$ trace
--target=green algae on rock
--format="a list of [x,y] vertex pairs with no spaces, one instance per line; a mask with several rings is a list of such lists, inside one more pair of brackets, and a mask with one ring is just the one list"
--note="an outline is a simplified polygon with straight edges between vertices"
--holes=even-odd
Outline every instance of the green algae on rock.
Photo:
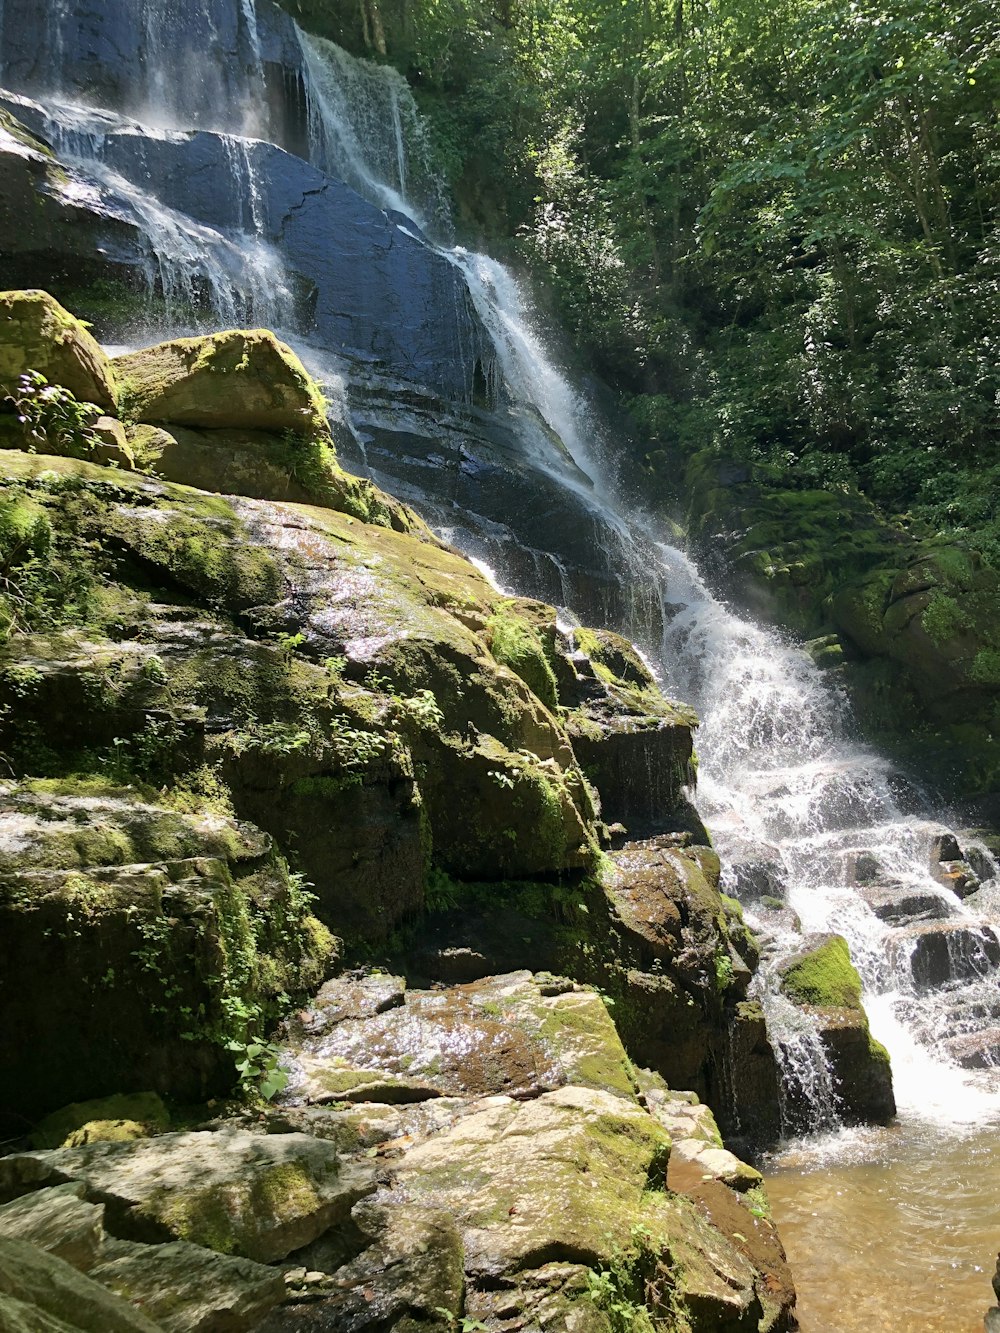
[[4,921],[0,989],[8,1020],[2,1038],[4,1067],[19,1069],[19,1078],[4,1090],[4,1111],[34,1116],[66,1102],[106,1094],[109,1089],[145,1090],[191,1099],[230,1091],[236,1078],[230,1042],[246,1044],[283,1010],[290,995],[304,995],[321,981],[334,957],[334,940],[308,917],[308,906],[261,832],[222,817],[184,815],[140,798],[135,789],[76,790],[69,780],[53,795],[43,783],[6,784],[0,827],[0,913]]

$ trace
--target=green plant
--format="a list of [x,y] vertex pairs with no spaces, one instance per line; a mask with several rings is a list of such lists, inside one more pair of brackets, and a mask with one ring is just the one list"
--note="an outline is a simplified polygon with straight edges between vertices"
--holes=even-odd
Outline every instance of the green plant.
[[426,910],[433,912],[449,910],[459,905],[459,887],[447,873],[435,867],[430,870],[426,881],[424,898]]
[[289,1074],[279,1066],[280,1050],[271,1043],[229,1041],[225,1047],[237,1056],[236,1065],[241,1091],[248,1096],[257,1096],[269,1102],[289,1084]]
[[25,428],[31,440],[36,444],[58,450],[70,450],[88,453],[100,442],[90,428],[101,413],[100,408],[90,403],[81,403],[67,388],[51,384],[39,371],[29,370],[20,376],[16,388],[7,398],[13,405],[19,421]]

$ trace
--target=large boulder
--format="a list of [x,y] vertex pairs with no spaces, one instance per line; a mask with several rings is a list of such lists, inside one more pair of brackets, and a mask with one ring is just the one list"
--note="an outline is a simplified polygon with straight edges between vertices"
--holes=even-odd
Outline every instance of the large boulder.
[[178,339],[121,356],[114,361],[123,409],[132,420],[195,427],[252,429],[309,436],[329,434],[322,397],[294,352],[267,330],[257,329]]
[[9,393],[16,388],[19,377],[29,371],[39,372],[51,383],[65,387],[80,401],[92,403],[112,412],[116,407],[116,383],[109,359],[81,322],[44,291],[0,291],[0,388]]
[[634,1101],[630,1064],[607,1009],[597,994],[565,982],[551,995],[525,971],[438,991],[409,991],[384,1012],[352,1012],[343,1002],[352,985],[339,980],[329,982],[293,1026],[286,1057],[293,1074],[284,1101],[337,1102],[407,1102],[439,1097],[503,1094],[523,1098],[569,1083],[597,1088]]
[[82,1182],[85,1197],[105,1204],[105,1226],[115,1236],[149,1242],[183,1240],[223,1254],[234,1254],[266,1263],[277,1260],[306,1245],[348,1215],[355,1202],[373,1188],[372,1169],[362,1161],[342,1164],[333,1145],[303,1134],[255,1135],[235,1129],[169,1134],[131,1143],[99,1143],[76,1148],[9,1156],[0,1161],[0,1197],[17,1198],[41,1187],[67,1181]]
[[145,1315],[63,1260],[22,1240],[0,1238],[0,1323],[12,1333],[162,1333],[161,1328]]

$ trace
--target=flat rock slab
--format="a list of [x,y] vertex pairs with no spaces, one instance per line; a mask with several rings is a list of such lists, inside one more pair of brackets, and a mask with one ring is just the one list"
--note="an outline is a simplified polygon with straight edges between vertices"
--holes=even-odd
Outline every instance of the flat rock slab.
[[34,1192],[0,1207],[0,1238],[19,1240],[29,1243],[55,1256],[81,1271],[91,1270],[101,1257],[104,1237],[102,1225],[104,1209],[102,1205],[85,1202],[83,1183],[73,1182]]
[[0,1238],[0,1328],[18,1333],[163,1333],[158,1325],[86,1275],[80,1273],[65,1261],[22,1241]]
[[[363,1017],[345,1017],[329,1022],[327,1006],[300,1015],[289,1051],[293,1075],[288,1100],[319,1103],[339,1101],[401,1103],[426,1101],[439,1096],[486,1096],[499,1093],[522,1099],[570,1083],[603,1089],[632,1100],[634,1096],[627,1057],[616,1030],[599,995],[590,990],[570,989],[558,995],[546,994],[526,971],[438,991],[409,991],[403,1004]],[[332,990],[335,1015],[355,1002]]]
[[285,1298],[285,1284],[282,1271],[245,1259],[219,1255],[184,1241],[152,1246],[119,1240],[109,1240],[103,1260],[90,1275],[110,1291],[143,1310],[160,1327],[170,1333],[244,1333]]
[[659,1167],[665,1172],[670,1139],[664,1130],[641,1108],[600,1090],[566,1086],[522,1105],[506,1099],[458,1122],[450,1131],[414,1148],[399,1162],[394,1183],[403,1201],[446,1212],[457,1220],[466,1246],[466,1273],[488,1281],[554,1260],[596,1265],[617,1246],[626,1248],[646,1189]]
[[200,1131],[125,1143],[98,1143],[72,1149],[17,1155],[0,1160],[0,1195],[20,1195],[40,1186],[70,1180],[83,1181],[87,1198],[106,1203],[106,1227],[119,1237],[144,1241],[187,1240],[222,1253],[232,1253],[263,1262],[275,1261],[308,1243],[348,1216],[354,1203],[373,1188],[371,1163],[341,1163],[332,1144],[301,1134],[265,1136],[238,1131]]

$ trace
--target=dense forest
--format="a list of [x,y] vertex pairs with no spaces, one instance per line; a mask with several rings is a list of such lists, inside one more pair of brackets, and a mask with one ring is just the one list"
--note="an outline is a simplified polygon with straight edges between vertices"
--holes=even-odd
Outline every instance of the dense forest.
[[688,0],[383,0],[287,0],[297,18],[361,54],[394,63],[411,81],[432,125],[435,147],[458,204],[459,226],[496,244],[507,237],[554,292],[560,316],[596,369],[632,411],[652,482],[674,473],[674,452],[704,449],[779,467],[785,485],[836,488],[853,483],[919,536],[937,532],[969,540],[1000,564],[1000,460],[996,431],[1000,245],[997,222],[999,45],[991,5],[868,0],[724,0],[706,5]]

